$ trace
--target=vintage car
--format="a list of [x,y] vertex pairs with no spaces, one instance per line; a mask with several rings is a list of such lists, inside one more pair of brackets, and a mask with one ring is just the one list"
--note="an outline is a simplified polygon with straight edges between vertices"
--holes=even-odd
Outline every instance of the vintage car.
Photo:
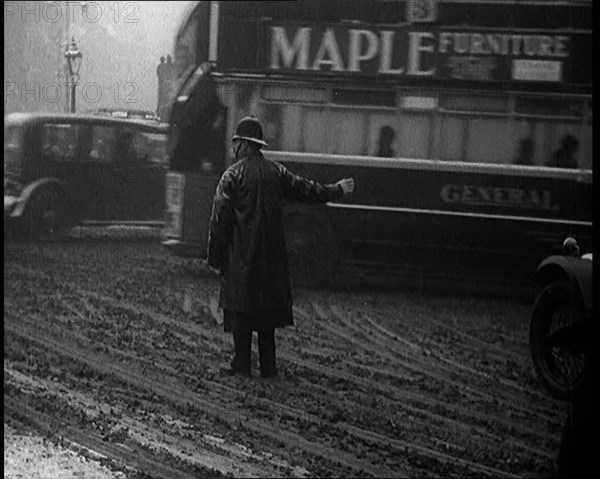
[[59,235],[78,223],[158,222],[163,221],[165,177],[167,165],[167,129],[157,124],[90,115],[37,113],[14,113],[4,117],[4,208],[5,232],[35,238]]
[[535,370],[543,385],[551,396],[563,400],[570,400],[589,379],[591,364],[591,323],[593,316],[592,269],[592,253],[582,254],[575,239],[570,237],[563,242],[564,254],[551,256],[542,261],[537,270],[535,277],[542,287],[533,305],[529,335],[530,352]]

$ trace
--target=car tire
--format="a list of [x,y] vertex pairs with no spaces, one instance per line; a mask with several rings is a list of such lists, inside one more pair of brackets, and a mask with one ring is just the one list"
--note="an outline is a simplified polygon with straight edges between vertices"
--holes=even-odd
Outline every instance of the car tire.
[[29,240],[56,240],[61,238],[71,227],[72,221],[64,194],[59,187],[46,186],[33,192],[32,196],[28,199],[26,207],[21,219],[21,235]]
[[535,300],[532,311],[529,335],[529,343],[532,360],[535,371],[542,384],[551,396],[560,400],[570,400],[577,392],[585,382],[590,368],[589,350],[584,343],[585,335],[580,333],[578,341],[559,339],[566,337],[566,333],[587,324],[581,296],[572,283],[566,280],[557,280],[544,287]]
[[337,261],[338,251],[336,239],[330,220],[323,211],[306,208],[293,211],[285,216],[284,220],[287,255],[291,281],[294,286],[313,288],[322,287],[332,281]]

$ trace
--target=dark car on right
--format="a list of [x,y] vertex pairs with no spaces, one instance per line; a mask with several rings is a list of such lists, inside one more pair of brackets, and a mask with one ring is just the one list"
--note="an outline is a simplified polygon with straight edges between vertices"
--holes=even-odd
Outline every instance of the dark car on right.
[[593,281],[592,253],[582,254],[576,240],[570,237],[563,242],[564,255],[552,255],[541,262],[535,276],[541,287],[532,309],[529,337],[530,352],[535,370],[543,385],[551,396],[563,400],[570,400],[590,381],[591,368],[593,305],[592,279]]

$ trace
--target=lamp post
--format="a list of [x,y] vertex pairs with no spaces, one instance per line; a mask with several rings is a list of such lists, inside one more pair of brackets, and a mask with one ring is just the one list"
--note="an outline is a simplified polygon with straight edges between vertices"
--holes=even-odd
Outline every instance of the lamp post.
[[76,87],[79,76],[79,71],[81,66],[83,54],[78,49],[73,36],[71,42],[67,44],[64,55],[67,61],[68,67],[70,91],[69,93],[70,99],[70,112],[75,114],[76,108]]

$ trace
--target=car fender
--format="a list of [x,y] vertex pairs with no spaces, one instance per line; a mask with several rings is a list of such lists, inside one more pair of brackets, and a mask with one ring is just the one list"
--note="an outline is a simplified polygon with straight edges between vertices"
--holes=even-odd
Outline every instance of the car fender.
[[27,185],[22,191],[15,206],[10,215],[12,217],[20,217],[26,211],[27,204],[32,197],[39,189],[51,186],[57,187],[64,190],[64,182],[55,178],[43,178]]
[[588,259],[577,258],[566,256],[555,255],[547,258],[541,262],[536,271],[535,276],[536,280],[545,285],[557,279],[568,279],[576,288],[576,290],[580,292],[586,316],[591,317],[593,310],[592,275],[593,274],[592,261]]

